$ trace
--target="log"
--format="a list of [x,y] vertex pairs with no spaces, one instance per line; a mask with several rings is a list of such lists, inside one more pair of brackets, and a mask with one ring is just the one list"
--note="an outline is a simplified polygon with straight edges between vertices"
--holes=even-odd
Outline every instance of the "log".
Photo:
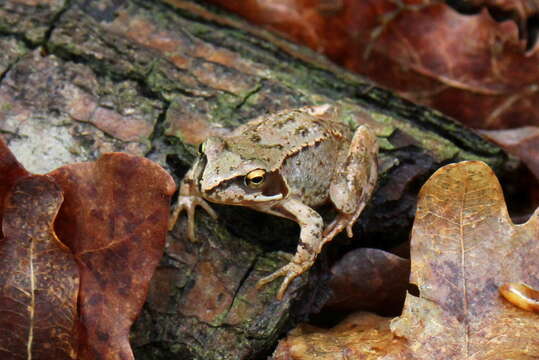
[[377,191],[355,228],[356,237],[350,242],[339,236],[322,255],[312,271],[293,282],[283,302],[275,299],[278,281],[257,292],[254,286],[258,279],[285,264],[297,245],[298,229],[294,223],[241,208],[216,206],[220,218],[216,221],[201,212],[197,214],[197,244],[185,239],[185,218],[169,235],[165,254],[154,278],[145,308],[131,334],[137,359],[266,359],[278,339],[293,324],[319,309],[330,295],[325,283],[328,264],[348,249],[360,247],[392,248],[408,240],[418,188],[442,164],[469,159],[486,161],[500,176],[510,170],[507,156],[498,147],[436,111],[410,103],[333,64],[321,56],[260,29],[214,7],[186,0],[143,1],[139,0],[92,1],[72,0],[3,0],[0,5],[0,130],[9,146],[30,172],[46,172],[66,163],[93,160],[103,152],[120,151],[145,156],[161,164],[179,180],[196,157],[196,146],[216,127],[232,128],[264,113],[314,104],[339,104],[345,121],[352,126],[367,122],[374,130],[380,143],[380,178]]

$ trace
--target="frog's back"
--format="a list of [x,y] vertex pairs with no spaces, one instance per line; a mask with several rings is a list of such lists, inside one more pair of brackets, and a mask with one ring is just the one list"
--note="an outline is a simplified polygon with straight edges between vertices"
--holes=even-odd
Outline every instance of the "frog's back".
[[279,167],[285,159],[304,148],[331,138],[346,142],[350,141],[352,133],[348,126],[340,122],[314,116],[301,109],[285,111],[255,119],[239,127],[227,137],[227,144],[230,150],[240,155],[246,159],[258,159],[266,163],[269,171],[273,170]]

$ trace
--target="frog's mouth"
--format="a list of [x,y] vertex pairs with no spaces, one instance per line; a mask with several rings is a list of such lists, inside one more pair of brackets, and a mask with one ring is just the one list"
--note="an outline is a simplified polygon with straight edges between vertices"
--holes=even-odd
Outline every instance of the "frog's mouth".
[[252,202],[259,203],[264,202],[275,201],[280,200],[284,198],[284,194],[278,194],[267,196],[259,193],[257,194],[246,194],[243,199],[247,202]]
[[205,193],[204,192],[204,197],[213,202],[230,205],[236,205],[249,206],[257,204],[278,201],[286,197],[282,193],[266,195],[259,191],[255,192],[248,192],[240,184],[232,184],[226,187],[226,191],[219,191],[219,188],[211,190]]

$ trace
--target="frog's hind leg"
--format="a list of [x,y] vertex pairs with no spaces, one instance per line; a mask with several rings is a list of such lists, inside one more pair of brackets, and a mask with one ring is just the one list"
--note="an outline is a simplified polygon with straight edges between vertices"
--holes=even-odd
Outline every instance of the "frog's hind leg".
[[367,126],[363,125],[356,130],[348,151],[343,153],[338,160],[332,181],[330,185],[330,198],[339,213],[334,220],[324,228],[322,243],[330,242],[339,232],[346,228],[348,237],[353,237],[352,227],[368,202],[375,187],[378,174],[377,158],[378,150],[378,145],[376,137]]
[[270,213],[292,219],[298,223],[301,229],[300,236],[300,240],[295,254],[288,264],[271,274],[259,280],[256,288],[260,288],[266,284],[280,277],[284,277],[276,297],[280,300],[284,297],[286,290],[291,282],[296,278],[308,270],[313,264],[322,247],[322,237],[323,221],[321,216],[314,210],[308,206],[293,198],[291,198],[282,202],[278,207],[274,207],[273,210],[262,210]]
[[322,231],[323,223],[321,216],[314,210],[300,201],[293,198],[286,199],[277,206],[270,209],[258,208],[259,211],[263,211],[288,218],[297,222],[301,226],[300,239],[296,253],[290,263],[273,273],[259,280],[257,284],[257,289],[280,277],[285,277],[277,294],[277,299],[282,299],[289,284],[297,277],[308,270],[313,264],[324,244],[345,228],[350,236],[352,226],[359,216],[369,199],[377,181],[377,155],[378,149],[376,137],[367,127],[363,126],[356,131],[348,150],[339,159],[330,187],[330,198],[335,205],[339,213],[336,219]]

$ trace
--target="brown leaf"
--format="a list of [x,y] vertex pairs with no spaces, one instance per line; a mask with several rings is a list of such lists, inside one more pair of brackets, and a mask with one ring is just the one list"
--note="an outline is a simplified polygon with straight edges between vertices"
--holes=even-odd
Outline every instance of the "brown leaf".
[[493,130],[489,131],[485,130],[480,132],[486,137],[497,144],[508,152],[520,158],[539,180],[539,127],[533,127],[529,126],[525,127],[505,130]]
[[[53,223],[63,200],[61,189],[48,176],[31,176],[19,180],[15,185],[5,201],[5,211],[2,228],[6,237],[0,241],[0,358],[8,359],[76,359],[77,298],[79,282],[79,272],[73,256],[65,245],[60,242],[53,230]],[[6,160],[10,158],[0,155],[0,159]]]
[[[519,27],[524,30],[527,30],[529,19],[539,13],[539,3],[535,0],[469,0],[469,3],[477,7],[486,6],[496,11],[511,14],[512,17],[516,18],[515,21],[518,21]],[[522,37],[527,37],[527,32],[525,32]]]
[[[0,136],[0,221],[3,219],[4,201],[9,191],[15,182],[22,177],[28,176],[29,174],[24,168],[16,159]],[[2,231],[0,231],[0,240],[2,237]]]
[[60,168],[49,174],[60,184],[66,198],[55,226],[59,235],[72,250],[81,270],[80,299],[80,315],[83,328],[79,359],[133,359],[128,337],[131,325],[141,309],[145,299],[150,279],[163,251],[167,227],[170,198],[175,189],[174,181],[161,167],[147,159],[120,153],[105,154],[95,162],[74,164]]
[[410,261],[378,249],[363,248],[354,250],[348,253],[332,267],[329,285],[334,294],[325,306],[333,310],[357,310],[370,311],[385,315],[395,315],[401,312],[406,292],[410,270]]
[[[408,294],[402,316],[391,321],[390,326],[392,333],[385,329],[388,320],[366,320],[372,315],[356,314],[329,331],[304,325],[292,331],[286,339],[280,342],[274,356],[275,360],[294,359],[423,359],[530,360],[539,358],[539,314],[525,310],[536,310],[538,295],[539,239],[539,208],[525,225],[514,225],[509,218],[500,186],[492,170],[483,162],[471,161],[446,166],[436,172],[422,188],[411,240],[412,270],[411,281],[418,285],[420,297]],[[510,303],[500,296],[498,288],[507,293],[509,285],[514,288]]]
[[367,313],[357,313],[351,315],[338,325],[328,330],[306,325],[301,325],[290,333],[286,339],[280,341],[278,346],[273,355],[273,360],[332,360],[351,359],[372,360],[376,359],[397,360],[408,360],[405,340],[394,337],[389,328],[390,319]]
[[537,288],[539,284],[537,273],[539,264],[539,209],[525,225],[514,225],[509,218],[500,186],[492,170],[483,162],[463,162],[446,166],[436,172],[421,189],[413,231],[411,248],[412,264],[411,282],[416,283],[420,290],[420,297],[408,295],[402,316],[392,323],[392,331],[408,340],[412,354],[419,359],[439,358],[444,360],[459,359],[537,359],[539,355],[539,315],[519,309],[506,301],[499,295],[498,288],[506,282],[523,282]]
[[[527,19],[520,19],[518,24],[511,19],[497,22],[487,9],[483,8],[473,15],[460,13],[441,1],[423,0],[344,0],[338,1],[316,0],[243,1],[210,0],[257,23],[285,34],[290,38],[325,54],[338,63],[369,78],[409,99],[445,112],[471,126],[479,128],[505,128],[539,123],[539,112],[536,104],[539,100],[539,68],[539,43],[531,44],[528,50],[526,39],[535,37],[527,34],[524,26],[519,30],[519,24],[525,24]],[[538,7],[533,2],[501,1],[489,1],[502,10],[516,11],[523,17],[531,15]]]

